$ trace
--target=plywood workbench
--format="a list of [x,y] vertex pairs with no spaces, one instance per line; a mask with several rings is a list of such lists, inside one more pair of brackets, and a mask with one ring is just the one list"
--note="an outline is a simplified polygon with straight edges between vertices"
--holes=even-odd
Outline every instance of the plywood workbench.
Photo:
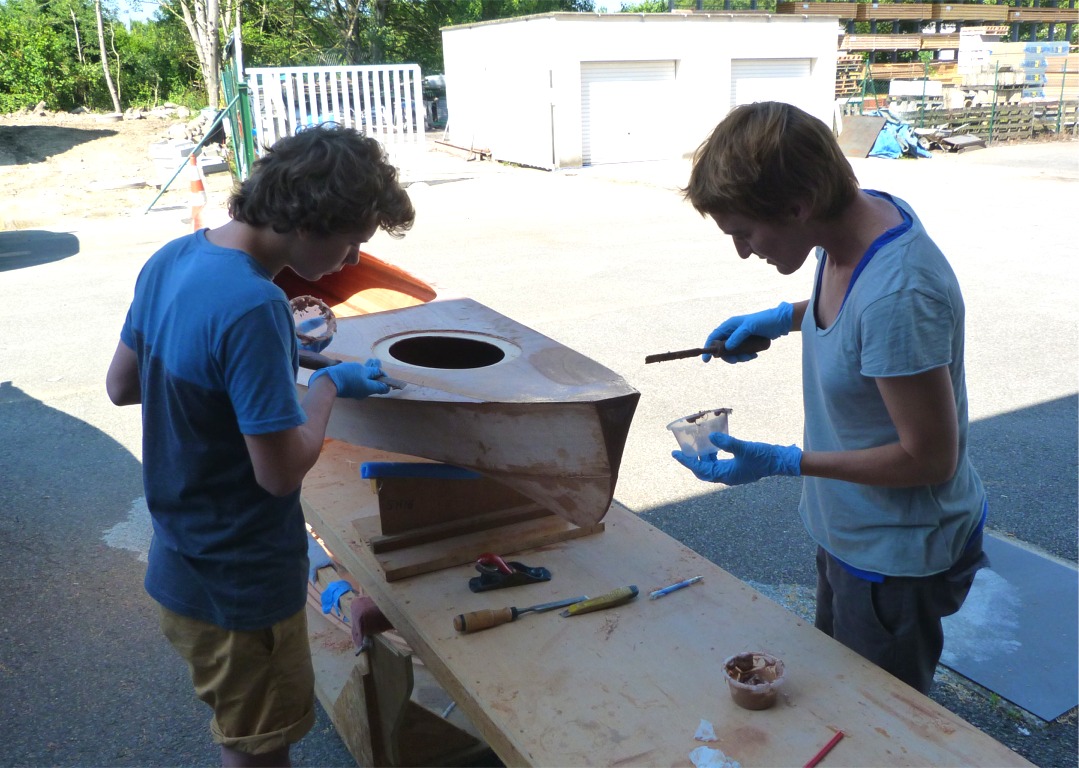
[[[706,744],[747,766],[802,766],[840,729],[847,735],[822,762],[822,766],[1014,766],[1031,764],[987,735],[858,656],[616,503],[605,518],[604,532],[524,552],[498,553],[553,572],[550,582],[473,594],[466,584],[476,569],[466,564],[387,583],[374,555],[357,532],[356,519],[378,515],[377,498],[357,470],[363,461],[402,458],[330,440],[303,487],[307,520],[473,723],[482,737],[507,765],[566,766],[607,765],[690,766],[689,752],[702,745],[693,737],[701,719],[712,722],[719,741]],[[485,608],[522,607],[580,594],[596,595],[625,584],[637,584],[642,596],[627,605],[566,619],[555,612],[523,615],[516,622],[474,634],[459,635],[451,625],[455,614]],[[732,703],[720,672],[725,657],[746,650],[765,650],[785,660],[788,680],[775,708],[748,712]],[[648,601],[647,592],[696,574],[704,581],[658,600]]]

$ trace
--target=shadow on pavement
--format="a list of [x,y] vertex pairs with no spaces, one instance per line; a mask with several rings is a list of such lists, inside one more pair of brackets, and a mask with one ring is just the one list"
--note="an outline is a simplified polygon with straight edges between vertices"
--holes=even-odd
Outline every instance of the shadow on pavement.
[[79,253],[80,247],[79,239],[75,235],[68,233],[60,233],[43,230],[15,230],[0,232],[0,272],[15,270],[58,261]]
[[1077,493],[1077,457],[1079,453],[1079,434],[1076,429],[1079,418],[1079,396],[1068,396],[971,423],[969,453],[986,486],[990,505],[988,525],[991,530],[1034,546],[1056,557],[1075,563],[1079,557],[1079,497]]
[[[134,550],[108,545],[103,537],[126,524],[147,529],[140,462],[105,432],[27,395],[9,382],[0,382],[0,592],[0,745],[0,765],[109,766],[219,765],[220,757],[209,736],[209,711],[194,695],[183,663],[160,634],[156,605],[143,590],[144,564]],[[320,706],[315,728],[293,752],[296,765],[353,765],[352,760]]]
[[63,154],[77,145],[105,137],[117,135],[118,131],[110,129],[87,129],[42,125],[9,125],[0,127],[0,165],[20,165],[43,162],[50,156]]

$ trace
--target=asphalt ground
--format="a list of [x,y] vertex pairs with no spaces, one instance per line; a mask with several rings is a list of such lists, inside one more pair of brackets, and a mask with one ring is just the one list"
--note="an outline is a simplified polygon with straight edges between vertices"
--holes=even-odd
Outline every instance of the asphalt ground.
[[[208,738],[208,710],[193,697],[184,669],[157,630],[155,607],[141,588],[149,526],[142,502],[139,411],[110,405],[103,380],[139,268],[156,246],[191,229],[180,209],[143,213],[141,207],[104,221],[59,221],[35,231],[0,234],[0,450],[0,766],[215,765],[219,757]],[[780,340],[753,364],[733,366],[694,359],[644,366],[646,354],[697,346],[726,316],[808,296],[810,269],[785,278],[760,261],[741,262],[718,231],[683,202],[677,191],[688,175],[688,162],[644,163],[549,172],[426,152],[401,164],[419,215],[413,231],[399,241],[379,233],[368,250],[432,282],[443,293],[469,296],[619,371],[642,395],[627,445],[616,497],[622,504],[797,612],[806,610],[814,580],[811,545],[797,517],[798,481],[776,478],[733,490],[700,483],[671,459],[667,422],[698,409],[730,406],[732,435],[785,444],[801,440],[798,338]],[[972,456],[990,492],[989,531],[1073,565],[1077,562],[1077,283],[1076,212],[1079,208],[1079,143],[1010,145],[922,160],[858,160],[853,163],[864,185],[893,192],[911,202],[959,274],[967,304],[967,358]],[[1043,723],[944,672],[934,697],[1042,767],[1076,764],[1076,713]],[[316,729],[293,751],[296,765],[349,766],[351,759],[321,709]],[[208,223],[220,222],[227,179],[210,177]]]

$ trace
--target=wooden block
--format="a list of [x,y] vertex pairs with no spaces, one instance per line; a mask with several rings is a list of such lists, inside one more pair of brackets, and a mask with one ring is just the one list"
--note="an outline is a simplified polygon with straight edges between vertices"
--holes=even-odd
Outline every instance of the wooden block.
[[[603,521],[590,526],[579,527],[553,514],[543,517],[401,549],[373,553],[387,581],[391,582],[472,562],[483,552],[493,552],[503,555],[592,535],[604,531]],[[369,517],[354,520],[354,529],[369,548],[372,541],[381,535],[378,519]]]
[[503,484],[485,477],[469,479],[453,479],[414,477],[383,477],[376,480],[382,533],[387,536],[473,518],[479,515],[516,507],[535,506],[531,499]]
[[463,535],[485,531],[530,520],[554,515],[536,504],[526,504],[521,506],[498,510],[479,515],[449,521],[440,524],[389,534],[385,533],[385,519],[381,521],[383,534],[374,536],[369,540],[369,544],[374,552],[381,553],[439,541]]

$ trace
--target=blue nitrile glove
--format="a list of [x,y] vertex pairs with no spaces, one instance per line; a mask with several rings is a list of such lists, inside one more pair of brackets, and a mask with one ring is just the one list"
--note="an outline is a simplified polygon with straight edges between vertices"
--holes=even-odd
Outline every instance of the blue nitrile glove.
[[387,394],[391,388],[379,379],[386,374],[382,373],[380,360],[372,358],[361,364],[353,362],[345,362],[319,369],[312,374],[309,380],[309,387],[319,376],[328,375],[337,389],[338,396],[359,399],[375,394]]
[[784,446],[738,440],[720,431],[710,434],[710,441],[720,449],[733,455],[731,459],[718,459],[715,453],[703,459],[676,451],[671,454],[678,462],[692,471],[698,479],[733,486],[757,481],[765,477],[777,475],[800,476],[801,449],[794,445]]
[[342,596],[346,593],[351,591],[351,584],[345,580],[340,580],[329,583],[325,588],[321,596],[321,602],[322,612],[326,614],[333,612],[339,617],[343,618],[343,614],[339,604]]
[[[726,320],[709,335],[705,344],[705,348],[724,343],[728,349],[735,349],[753,334],[774,340],[790,332],[793,319],[793,305],[782,301],[776,308],[751,314],[735,316]],[[755,353],[747,354],[721,354],[721,358],[728,362],[744,362],[757,358]],[[705,362],[712,360],[712,355],[704,354],[701,359]]]

